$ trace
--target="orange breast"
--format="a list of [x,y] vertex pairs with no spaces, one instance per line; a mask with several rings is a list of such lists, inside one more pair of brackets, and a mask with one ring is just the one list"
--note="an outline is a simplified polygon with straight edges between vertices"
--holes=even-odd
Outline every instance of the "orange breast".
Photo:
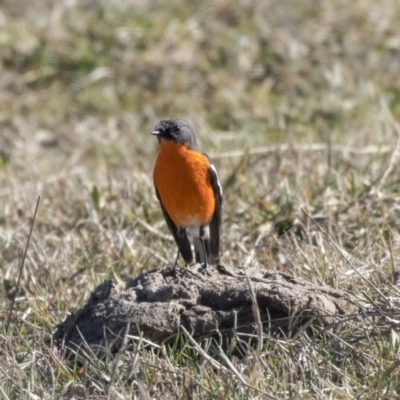
[[162,202],[168,214],[176,225],[182,227],[199,226],[209,222],[215,210],[215,199],[211,183],[209,171],[209,160],[200,152],[188,149],[185,145],[165,141],[161,141],[160,146],[160,150],[155,164],[153,176],[155,184],[157,188]]

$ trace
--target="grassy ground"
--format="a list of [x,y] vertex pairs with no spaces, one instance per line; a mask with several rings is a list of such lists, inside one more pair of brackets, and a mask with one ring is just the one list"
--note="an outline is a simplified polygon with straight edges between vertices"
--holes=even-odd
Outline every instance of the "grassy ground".
[[[400,396],[398,316],[400,311],[398,281],[400,179],[398,175],[400,92],[400,4],[395,0],[314,1],[310,0],[202,1],[88,0],[84,1],[4,0],[0,9],[0,399],[110,398],[175,399],[265,399],[267,394],[286,399],[391,399]],[[258,261],[268,270],[281,270],[319,284],[351,291],[378,315],[373,318],[354,317],[316,339],[305,335],[284,340],[269,335],[261,354],[250,353],[244,360],[227,353],[228,362],[211,348],[214,364],[206,360],[196,345],[180,337],[174,348],[163,348],[136,339],[134,351],[84,365],[66,363],[47,340],[54,327],[71,311],[81,307],[98,284],[109,277],[121,283],[145,270],[166,266],[174,257],[175,247],[167,231],[153,190],[151,173],[157,149],[156,141],[149,133],[160,118],[175,116],[191,120],[203,149],[213,157],[225,189],[223,260],[226,265]],[[41,200],[19,288],[17,276],[38,195]],[[9,332],[5,328],[12,296],[17,295]],[[309,213],[327,234],[305,215]]]

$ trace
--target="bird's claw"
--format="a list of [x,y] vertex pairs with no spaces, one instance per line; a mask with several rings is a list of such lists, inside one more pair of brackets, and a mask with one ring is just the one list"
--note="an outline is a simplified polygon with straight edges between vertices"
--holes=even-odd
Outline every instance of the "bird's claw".
[[171,276],[176,277],[181,273],[181,269],[178,264],[173,264],[175,265],[169,266],[165,269],[165,276]]
[[208,265],[206,264],[202,264],[202,266],[199,272],[204,275],[210,276],[211,275],[209,271]]

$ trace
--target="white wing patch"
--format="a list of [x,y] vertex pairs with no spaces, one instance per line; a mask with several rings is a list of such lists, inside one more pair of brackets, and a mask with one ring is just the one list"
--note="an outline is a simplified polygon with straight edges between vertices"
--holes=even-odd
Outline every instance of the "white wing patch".
[[218,189],[218,194],[221,198],[223,193],[222,188],[218,175],[217,171],[214,165],[212,164],[210,164],[210,168],[212,171],[216,180],[217,185]]

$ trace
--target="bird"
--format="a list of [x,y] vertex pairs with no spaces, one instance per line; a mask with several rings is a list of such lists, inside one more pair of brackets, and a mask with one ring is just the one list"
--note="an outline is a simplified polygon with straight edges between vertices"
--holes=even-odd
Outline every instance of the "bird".
[[194,245],[196,262],[201,264],[201,272],[209,275],[209,264],[220,265],[220,243],[222,219],[223,194],[221,184],[215,167],[206,153],[200,151],[192,126],[185,120],[172,118],[161,120],[151,133],[157,137],[159,144],[159,150],[154,166],[153,175],[155,190],[167,225],[177,245],[178,249],[173,271],[177,272],[179,255],[180,253],[187,266],[193,262],[193,255],[189,239],[191,235]]

